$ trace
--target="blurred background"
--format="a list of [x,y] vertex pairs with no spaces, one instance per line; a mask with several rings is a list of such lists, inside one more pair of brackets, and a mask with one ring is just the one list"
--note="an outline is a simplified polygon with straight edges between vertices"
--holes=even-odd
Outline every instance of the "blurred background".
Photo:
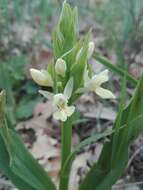
[[[53,58],[52,51],[51,35],[59,17],[63,0],[0,0],[0,89],[6,89],[7,93],[7,114],[8,120],[11,126],[16,126],[16,130],[20,133],[26,145],[29,149],[47,170],[58,184],[58,178],[60,154],[59,155],[60,143],[60,132],[59,123],[55,121],[51,118],[52,111],[50,110],[51,102],[47,102],[37,93],[38,87],[31,79],[29,72],[29,68],[33,67],[38,69],[46,67],[49,61]],[[79,29],[81,37],[92,27],[92,39],[95,43],[95,51],[110,59],[112,63],[122,68],[126,68],[134,78],[138,79],[143,71],[143,0],[68,0],[74,6],[78,6],[79,12]],[[82,96],[77,103],[78,111],[73,134],[73,144],[76,144],[87,137],[92,133],[101,132],[112,126],[118,107],[118,98],[120,94],[120,88],[121,82],[119,77],[111,74],[111,82],[107,85],[117,96],[117,100],[104,101],[92,94]],[[130,153],[131,156],[127,170],[124,175],[114,187],[116,189],[143,189],[143,138],[141,133],[139,138],[131,148]],[[78,184],[90,166],[98,157],[102,147],[103,141],[90,146],[79,155],[73,167],[73,180],[70,184]],[[9,189],[13,188],[9,181],[1,174],[0,189]],[[97,73],[105,68],[92,58],[91,63],[94,69]],[[127,94],[127,101],[134,89],[132,85],[128,83]]]

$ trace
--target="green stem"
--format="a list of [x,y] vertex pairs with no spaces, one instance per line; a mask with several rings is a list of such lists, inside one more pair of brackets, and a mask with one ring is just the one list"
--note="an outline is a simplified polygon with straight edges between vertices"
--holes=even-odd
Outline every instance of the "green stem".
[[[62,132],[62,143],[61,141],[62,145],[61,158],[61,169],[60,182],[60,186],[59,190],[68,190],[69,178],[69,174],[65,176],[62,175],[62,170],[63,172],[64,165],[67,159],[71,152],[71,148],[72,134],[72,127],[70,118],[65,122],[64,122],[61,130]],[[70,174],[70,171],[69,172]]]

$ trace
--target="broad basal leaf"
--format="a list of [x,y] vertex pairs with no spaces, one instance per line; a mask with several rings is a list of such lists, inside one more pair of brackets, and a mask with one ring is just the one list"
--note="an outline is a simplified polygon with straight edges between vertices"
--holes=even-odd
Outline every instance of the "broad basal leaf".
[[19,177],[28,184],[34,188],[38,190],[41,189],[41,190],[45,190],[49,189],[50,190],[54,190],[56,189],[53,183],[47,174],[44,170],[32,156],[28,151],[20,139],[16,132],[10,129],[9,130],[6,126],[2,126],[0,131],[5,143],[7,149],[9,154],[10,160],[10,168],[13,173]]
[[7,127],[7,123],[5,117],[5,93],[3,92],[1,93],[0,94],[0,153],[1,151],[0,158],[0,168],[12,181],[20,190],[48,190],[46,189],[52,190],[56,190],[55,186],[47,174],[37,161],[37,160],[33,158],[33,157],[26,148],[18,135],[14,130]]
[[37,190],[31,186],[22,179],[19,177],[14,173],[13,172],[10,167],[10,162],[9,155],[6,148],[3,140],[1,136],[0,137],[0,171],[6,175],[19,190]]

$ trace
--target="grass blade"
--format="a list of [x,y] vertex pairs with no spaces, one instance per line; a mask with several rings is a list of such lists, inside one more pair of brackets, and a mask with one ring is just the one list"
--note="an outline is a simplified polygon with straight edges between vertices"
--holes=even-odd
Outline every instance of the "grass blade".
[[[104,146],[101,154],[99,159],[97,163],[95,163],[81,184],[79,190],[106,190],[110,190],[112,186],[117,180],[121,175],[125,169],[128,162],[128,149],[130,144],[139,134],[143,128],[143,107],[142,109],[143,101],[143,76],[142,76],[137,86],[137,88],[127,108],[122,111],[120,119],[120,130],[123,125],[123,129],[119,131],[118,136],[118,144],[114,141],[113,141],[115,133],[113,133],[113,136],[108,143],[107,141]],[[112,152],[113,142],[115,143],[114,146],[114,155]],[[114,164],[113,165],[112,160],[114,160]]]

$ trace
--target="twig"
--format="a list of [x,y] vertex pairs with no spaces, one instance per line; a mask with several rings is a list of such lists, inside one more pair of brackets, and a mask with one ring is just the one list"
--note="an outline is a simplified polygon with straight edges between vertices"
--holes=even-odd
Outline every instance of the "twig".
[[141,147],[137,149],[131,157],[128,162],[127,167],[128,168],[137,154],[143,149],[143,146],[141,146]]
[[117,190],[115,189],[125,187],[136,185],[140,185],[143,184],[143,181],[139,181],[141,182],[129,183],[128,183],[121,185],[115,185],[113,188],[113,190]]

